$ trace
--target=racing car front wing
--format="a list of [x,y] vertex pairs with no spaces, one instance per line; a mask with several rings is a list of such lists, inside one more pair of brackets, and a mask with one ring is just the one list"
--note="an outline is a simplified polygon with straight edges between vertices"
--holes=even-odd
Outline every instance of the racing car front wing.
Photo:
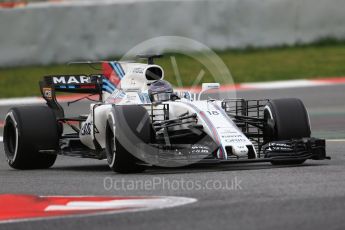
[[[321,160],[330,159],[330,157],[326,156],[326,145],[324,139],[310,138],[305,138],[301,139],[280,141],[273,141],[262,146],[262,154],[258,155],[258,157],[253,159],[238,157],[234,155],[230,155],[228,159],[219,159],[215,153],[215,151],[211,152],[212,151],[207,152],[208,146],[206,145],[202,146],[199,144],[194,146],[192,145],[182,145],[184,146],[174,145],[164,148],[161,146],[155,146],[160,149],[153,155],[159,165],[160,164],[170,162],[180,163],[180,165],[197,164],[232,163],[251,163],[270,162],[280,164],[298,162],[302,162],[308,159],[317,160]],[[152,156],[150,154],[146,157],[151,158],[148,162],[152,162]],[[186,152],[189,148],[191,151],[189,154]],[[201,160],[196,161],[197,157]],[[180,153],[184,151],[184,155]]]

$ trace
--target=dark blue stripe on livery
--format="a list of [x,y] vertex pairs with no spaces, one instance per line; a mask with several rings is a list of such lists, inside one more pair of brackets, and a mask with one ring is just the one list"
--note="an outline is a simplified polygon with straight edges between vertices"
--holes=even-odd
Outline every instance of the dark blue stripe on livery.
[[121,71],[117,63],[115,62],[109,62],[111,66],[116,73],[120,78],[121,79],[122,79],[124,75]]
[[118,63],[116,63],[122,75],[123,78],[125,74],[125,73],[120,63],[116,62]]
[[111,94],[112,94],[114,90],[112,89],[108,86],[103,85],[102,90],[107,92]]
[[103,79],[102,83],[103,81],[103,85],[104,85],[108,86],[114,90],[115,90],[116,86],[117,85],[115,85],[108,80],[107,79]]

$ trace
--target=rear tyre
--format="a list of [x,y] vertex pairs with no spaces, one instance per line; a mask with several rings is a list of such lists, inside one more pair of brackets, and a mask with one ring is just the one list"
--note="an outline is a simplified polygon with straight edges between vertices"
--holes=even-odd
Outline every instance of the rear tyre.
[[19,169],[41,169],[50,168],[55,162],[57,156],[54,154],[48,154],[40,153],[39,150],[56,150],[58,147],[58,127],[55,115],[51,109],[45,106],[25,106],[21,107],[16,107],[11,109],[8,113],[6,117],[3,136],[5,153],[8,163],[12,168]]
[[[288,98],[284,99],[278,99],[270,100],[265,108],[264,113],[264,117],[268,124],[272,124],[270,128],[265,130],[264,134],[265,138],[265,142],[285,140],[306,138],[311,136],[311,132],[309,118],[307,111],[303,103],[300,99],[292,98]],[[287,161],[272,161],[271,163],[274,165],[282,165],[301,164],[305,162],[305,160],[291,160]]]
[[[141,161],[136,157],[134,152],[130,152],[130,150],[135,151],[139,146],[138,144],[151,142],[151,131],[152,127],[151,120],[145,108],[137,105],[124,105],[122,106],[115,106],[112,112],[112,116],[109,118],[106,130],[106,151],[108,163],[112,170],[119,173],[139,173],[145,171],[145,166],[140,164]],[[132,138],[134,134],[134,138]]]

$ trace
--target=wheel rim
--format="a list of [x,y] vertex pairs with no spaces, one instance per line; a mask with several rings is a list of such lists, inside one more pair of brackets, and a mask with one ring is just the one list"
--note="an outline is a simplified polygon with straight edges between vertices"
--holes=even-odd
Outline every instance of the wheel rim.
[[267,123],[269,121],[267,120],[272,120],[273,124],[273,127],[270,127],[270,129],[266,129],[265,132],[266,132],[264,138],[264,142],[268,142],[275,139],[275,132],[276,134],[275,128],[276,128],[274,124],[275,122],[271,109],[267,104],[264,109],[264,118]]
[[115,161],[116,149],[115,137],[112,131],[111,130],[110,126],[108,126],[106,136],[107,134],[106,146],[107,160],[110,167],[113,167]]
[[6,154],[9,160],[11,161],[15,158],[17,145],[18,143],[18,139],[17,130],[12,120],[10,119],[9,118],[4,128],[4,143],[6,151]]

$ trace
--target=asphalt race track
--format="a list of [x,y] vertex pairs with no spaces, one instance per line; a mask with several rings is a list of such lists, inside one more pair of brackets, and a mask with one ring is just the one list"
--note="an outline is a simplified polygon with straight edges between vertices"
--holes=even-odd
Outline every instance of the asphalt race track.
[[[309,161],[302,166],[276,167],[267,163],[220,165],[175,169],[149,169],[145,173],[133,175],[123,175],[112,173],[104,161],[59,157],[54,167],[48,170],[20,171],[10,169],[6,163],[2,146],[0,152],[0,193],[47,195],[133,195],[178,196],[196,198],[197,202],[178,207],[158,210],[82,217],[62,218],[47,220],[0,224],[0,229],[81,229],[191,229],[335,229],[345,229],[344,215],[345,211],[345,136],[345,85],[303,88],[249,91],[240,91],[237,96],[247,98],[264,98],[299,97],[304,101],[310,113],[313,132],[314,136],[334,139],[327,142],[327,151],[332,160],[328,161]],[[132,188],[128,185],[136,181],[150,182],[155,181],[155,186]],[[87,105],[76,106],[76,113],[86,113]],[[3,117],[9,107],[0,107],[0,116]],[[182,186],[181,180],[188,182],[189,186]]]

